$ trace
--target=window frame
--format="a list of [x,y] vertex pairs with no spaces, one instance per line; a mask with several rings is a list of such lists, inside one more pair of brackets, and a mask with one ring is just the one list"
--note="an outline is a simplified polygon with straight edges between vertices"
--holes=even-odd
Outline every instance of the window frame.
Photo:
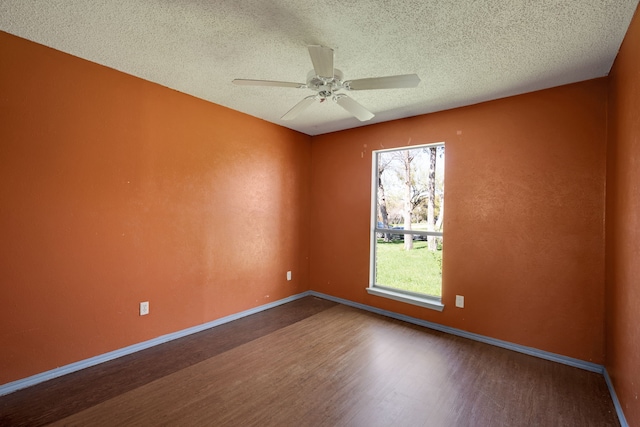
[[416,149],[421,148],[445,146],[445,141],[440,142],[376,150],[372,150],[371,192],[370,259],[369,286],[366,289],[369,294],[391,299],[426,308],[441,311],[445,308],[441,297],[439,297],[407,291],[382,285],[376,284],[376,257],[377,233],[409,234],[411,235],[443,237],[443,232],[393,229],[378,227],[378,157],[379,153]]

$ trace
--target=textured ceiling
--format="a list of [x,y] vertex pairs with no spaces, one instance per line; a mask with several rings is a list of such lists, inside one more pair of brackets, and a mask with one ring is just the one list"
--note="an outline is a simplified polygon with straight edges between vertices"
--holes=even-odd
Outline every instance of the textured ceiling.
[[[387,1],[235,0],[50,0],[46,1],[0,0],[0,29],[68,53],[307,134],[313,135],[437,111],[608,75],[639,0],[423,0]],[[291,122],[279,118],[304,97],[313,94],[307,89],[235,86],[230,82],[235,78],[291,81],[304,83],[312,67],[307,48],[312,43],[335,49],[335,67],[342,70],[347,80],[417,72],[422,81],[417,88],[352,92],[348,94],[376,115],[370,122],[360,122],[334,103],[314,104]]]

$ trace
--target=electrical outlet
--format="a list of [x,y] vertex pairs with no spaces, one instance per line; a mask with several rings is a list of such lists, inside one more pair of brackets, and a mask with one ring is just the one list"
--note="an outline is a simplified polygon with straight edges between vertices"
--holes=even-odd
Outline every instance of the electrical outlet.
[[459,308],[464,308],[464,296],[458,295],[456,295],[455,306]]
[[287,271],[286,278],[287,276],[287,281],[291,281],[292,279],[292,275],[291,271]]
[[149,314],[149,302],[147,301],[145,302],[141,302],[139,308],[140,316],[146,315]]

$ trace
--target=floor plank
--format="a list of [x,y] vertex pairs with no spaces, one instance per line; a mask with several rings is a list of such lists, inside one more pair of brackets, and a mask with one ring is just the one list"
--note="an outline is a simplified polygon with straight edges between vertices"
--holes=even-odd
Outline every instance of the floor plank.
[[[239,341],[183,367],[166,371],[152,379],[56,419],[53,425],[168,425],[380,426],[617,426],[614,407],[601,375],[408,324],[342,305],[333,304],[309,310],[307,314],[249,339]],[[298,304],[319,304],[316,297]]]

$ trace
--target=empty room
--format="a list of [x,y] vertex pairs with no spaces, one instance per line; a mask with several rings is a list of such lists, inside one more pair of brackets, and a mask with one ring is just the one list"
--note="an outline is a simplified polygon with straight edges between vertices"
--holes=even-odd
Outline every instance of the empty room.
[[0,1],[0,426],[80,425],[459,426],[640,426],[640,19],[637,0],[464,1],[186,1]]

